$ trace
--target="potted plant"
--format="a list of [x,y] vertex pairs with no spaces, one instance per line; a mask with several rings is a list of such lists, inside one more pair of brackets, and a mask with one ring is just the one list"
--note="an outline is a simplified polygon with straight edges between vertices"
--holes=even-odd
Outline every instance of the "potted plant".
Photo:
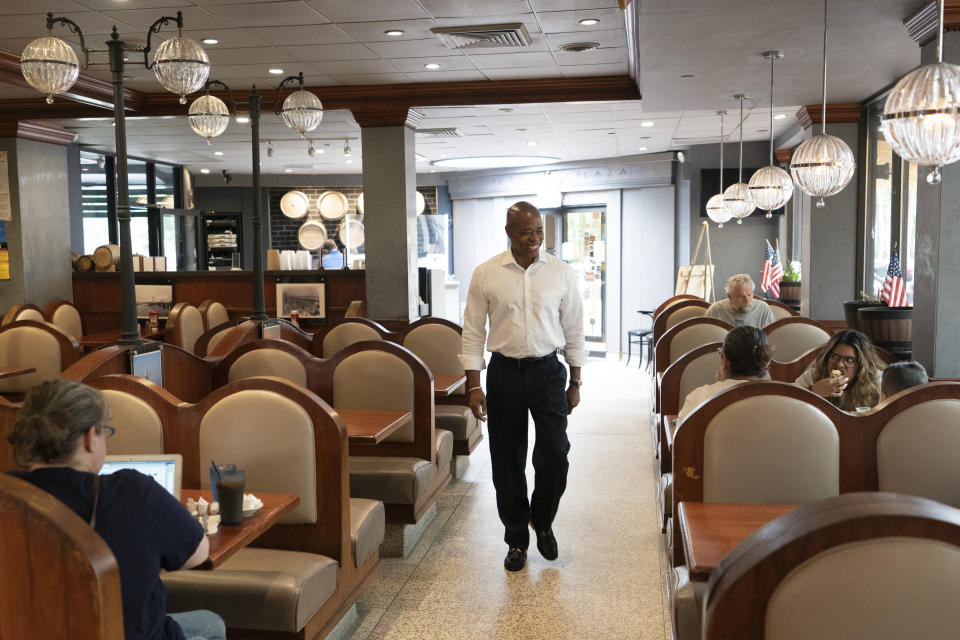
[[787,265],[785,265],[784,273],[780,283],[780,301],[789,305],[800,305],[801,275],[801,263],[798,261],[792,261]]
[[858,312],[860,308],[883,306],[883,304],[879,299],[875,298],[861,290],[858,299],[843,302],[844,312],[847,328],[862,331],[860,323],[860,317]]

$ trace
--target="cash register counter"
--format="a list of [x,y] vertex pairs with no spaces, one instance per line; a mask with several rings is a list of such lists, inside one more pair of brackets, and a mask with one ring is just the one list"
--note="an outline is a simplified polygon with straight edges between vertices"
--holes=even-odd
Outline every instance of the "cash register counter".
[[[135,272],[135,284],[140,285],[172,285],[172,302],[186,302],[197,306],[205,299],[216,300],[224,304],[232,317],[248,316],[252,313],[253,284],[251,271],[186,271],[182,272]],[[365,300],[365,272],[361,270],[310,270],[306,271],[267,271],[264,275],[264,293],[266,312],[270,317],[276,317],[276,283],[304,283],[325,282],[326,320],[300,320],[306,329],[313,324],[320,325],[342,319],[351,300]],[[73,272],[73,302],[80,312],[85,333],[95,333],[120,328],[121,304],[121,287],[120,274],[116,272],[101,272],[97,273]]]

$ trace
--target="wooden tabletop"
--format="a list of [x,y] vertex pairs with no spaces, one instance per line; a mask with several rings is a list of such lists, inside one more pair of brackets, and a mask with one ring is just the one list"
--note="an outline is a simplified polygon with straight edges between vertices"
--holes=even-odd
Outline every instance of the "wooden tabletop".
[[[121,336],[121,329],[116,329],[82,336],[78,341],[80,346],[86,348],[98,348],[110,345],[119,341]],[[164,334],[164,330],[156,330],[140,334],[141,338],[154,340],[163,338]]]
[[335,409],[347,427],[348,437],[351,444],[375,445],[381,442],[411,419],[412,411],[386,410],[349,409]]
[[466,374],[459,375],[455,374],[436,374],[434,377],[435,396],[440,397],[448,396],[466,381]]
[[[231,556],[254,540],[299,504],[299,498],[297,494],[263,493],[254,493],[263,503],[263,507],[252,516],[235,525],[220,525],[217,533],[208,536],[210,548],[208,560],[197,567],[197,569],[214,569]],[[197,500],[202,496],[208,502],[212,501],[212,491],[181,490],[181,500],[185,503],[188,497]]]
[[0,367],[0,379],[17,376],[30,374],[36,372],[36,368],[31,367],[1,366]]
[[706,582],[724,556],[746,538],[773,520],[798,508],[797,505],[745,504],[682,502],[678,506],[679,522],[686,561],[691,580]]

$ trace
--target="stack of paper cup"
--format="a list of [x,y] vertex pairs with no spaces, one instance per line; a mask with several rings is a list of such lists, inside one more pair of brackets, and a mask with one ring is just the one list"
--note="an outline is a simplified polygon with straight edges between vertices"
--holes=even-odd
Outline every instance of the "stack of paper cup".
[[296,253],[296,269],[301,270],[307,270],[311,269],[311,255],[309,251],[305,250],[298,250]]
[[294,269],[296,265],[296,261],[295,257],[296,253],[294,250],[282,250],[280,257],[280,266],[281,270],[290,270]]

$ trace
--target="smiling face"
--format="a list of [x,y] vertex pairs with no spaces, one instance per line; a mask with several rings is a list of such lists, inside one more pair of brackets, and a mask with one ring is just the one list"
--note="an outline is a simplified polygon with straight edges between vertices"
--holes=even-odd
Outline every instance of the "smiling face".
[[539,212],[531,206],[527,208],[523,208],[516,212],[511,208],[505,230],[507,235],[511,241],[511,250],[517,261],[529,263],[536,259],[544,239],[543,221]]

